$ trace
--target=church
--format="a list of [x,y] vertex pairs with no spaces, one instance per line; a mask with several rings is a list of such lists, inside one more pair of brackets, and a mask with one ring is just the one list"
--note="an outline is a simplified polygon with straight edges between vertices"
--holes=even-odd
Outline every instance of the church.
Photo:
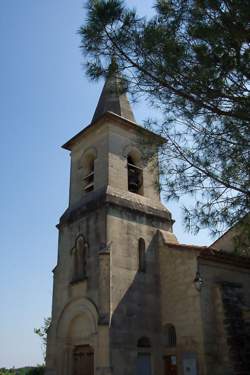
[[121,87],[121,78],[117,75],[108,75],[91,123],[62,146],[70,152],[71,162],[69,206],[59,220],[58,261],[54,270],[52,320],[48,333],[45,375],[250,375],[250,259],[236,255],[226,249],[221,250],[220,241],[215,242],[214,248],[181,244],[174,234],[172,213],[161,203],[159,188],[158,147],[164,139],[137,124],[127,97]]

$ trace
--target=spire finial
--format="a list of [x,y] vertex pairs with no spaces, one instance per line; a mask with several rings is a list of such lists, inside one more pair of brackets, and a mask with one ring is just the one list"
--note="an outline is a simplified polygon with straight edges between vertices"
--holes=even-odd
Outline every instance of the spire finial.
[[119,71],[118,65],[114,56],[112,56],[111,61],[107,73],[107,77],[97,106],[92,120],[92,124],[94,122],[106,112],[112,112],[133,122],[135,122],[135,120],[130,104],[126,95],[126,87],[125,80],[122,76]]
[[119,73],[119,68],[117,62],[117,61],[114,55],[111,58],[111,60],[108,70],[107,76],[111,76]]

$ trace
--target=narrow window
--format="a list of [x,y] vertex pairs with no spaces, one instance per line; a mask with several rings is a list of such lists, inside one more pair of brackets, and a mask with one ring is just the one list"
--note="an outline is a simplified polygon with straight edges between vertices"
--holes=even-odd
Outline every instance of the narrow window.
[[146,261],[145,246],[145,242],[143,238],[140,238],[138,242],[138,271],[141,272],[146,272]]
[[169,347],[173,348],[176,347],[176,341],[177,343],[176,336],[176,331],[174,326],[170,324],[166,324],[163,330],[164,338],[164,345],[165,347]]
[[174,326],[170,326],[169,329],[169,347],[176,347],[176,332]]
[[133,193],[140,194],[144,193],[143,192],[143,176],[142,169],[138,166],[136,162],[132,157],[131,155],[128,155],[127,159],[128,177],[128,190]]
[[85,176],[83,180],[84,187],[84,191],[87,192],[93,191],[94,189],[94,172],[95,174],[94,168],[94,164],[95,160],[92,158],[90,159],[89,159],[87,163]]
[[72,249],[73,261],[74,262],[73,269],[74,267],[72,281],[75,282],[85,279],[87,275],[87,257],[88,249],[87,244],[83,236],[81,235],[76,238],[74,249]]

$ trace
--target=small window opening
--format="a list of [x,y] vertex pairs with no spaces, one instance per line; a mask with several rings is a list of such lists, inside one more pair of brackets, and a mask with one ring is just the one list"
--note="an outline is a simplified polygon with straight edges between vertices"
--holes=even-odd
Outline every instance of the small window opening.
[[94,159],[91,159],[89,162],[86,175],[83,180],[84,186],[84,191],[86,192],[90,192],[94,190]]
[[129,155],[127,158],[128,178],[128,190],[131,192],[138,194],[142,194],[143,178],[143,176],[142,169],[136,165],[136,164],[132,157]]
[[144,273],[146,272],[146,261],[145,246],[145,242],[143,238],[140,238],[138,242],[138,271]]
[[176,341],[177,343],[176,335],[176,331],[174,326],[170,324],[169,324],[164,327],[164,346],[169,347],[176,347]]

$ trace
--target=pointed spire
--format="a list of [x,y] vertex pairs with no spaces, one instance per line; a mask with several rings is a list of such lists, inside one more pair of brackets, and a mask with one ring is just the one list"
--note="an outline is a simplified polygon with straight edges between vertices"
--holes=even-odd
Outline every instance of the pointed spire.
[[94,122],[106,112],[112,112],[120,116],[133,122],[136,122],[129,102],[125,92],[125,81],[118,72],[117,65],[114,59],[113,59],[110,65],[108,75],[105,83],[100,97],[92,120],[92,124]]

